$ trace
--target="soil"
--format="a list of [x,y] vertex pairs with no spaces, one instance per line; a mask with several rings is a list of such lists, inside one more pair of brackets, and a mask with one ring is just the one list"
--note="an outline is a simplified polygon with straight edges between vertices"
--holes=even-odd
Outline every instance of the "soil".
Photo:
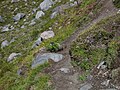
[[[96,15],[99,17],[97,17],[91,22],[83,27],[83,29],[79,29],[74,32],[71,36],[62,43],[66,48],[65,48],[61,51],[57,53],[59,53],[64,55],[64,59],[61,61],[52,65],[52,66],[46,69],[45,72],[50,74],[52,78],[52,82],[55,89],[56,90],[79,90],[83,84],[83,82],[79,82],[81,81],[79,80],[78,79],[80,75],[81,74],[82,74],[81,70],[79,70],[75,68],[71,65],[71,59],[69,53],[69,49],[71,44],[79,35],[83,30],[86,30],[96,23],[105,18],[113,15],[117,13],[118,10],[115,8],[112,2],[112,0],[105,0],[104,6],[102,8],[99,14],[100,15]],[[99,79],[94,77],[94,79],[93,80],[89,80],[84,83],[90,83],[94,86],[93,87],[91,90],[99,90],[106,87],[103,86],[102,88],[99,84],[105,79],[101,78],[103,79],[102,81],[100,77]],[[68,68],[70,70],[69,73],[65,73],[60,71],[60,68]]]

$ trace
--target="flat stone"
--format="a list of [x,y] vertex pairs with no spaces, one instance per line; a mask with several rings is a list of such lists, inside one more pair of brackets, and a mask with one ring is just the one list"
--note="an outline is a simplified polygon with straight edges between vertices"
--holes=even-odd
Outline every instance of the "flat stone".
[[43,34],[42,32],[40,36],[43,38],[41,39],[48,39],[54,37],[55,35],[53,31],[44,31]]
[[55,3],[51,0],[45,0],[39,5],[41,6],[39,6],[41,10],[47,10]]
[[44,63],[50,61],[48,60],[53,60],[54,62],[58,62],[62,60],[63,59],[63,55],[62,54],[52,53],[45,53],[41,55],[40,52],[35,58],[32,64],[32,68],[33,68],[39,65],[44,64]]
[[21,55],[21,53],[14,53],[10,54],[7,60],[9,62],[16,58],[16,57]]
[[88,90],[92,88],[92,85],[91,84],[87,84],[83,86],[79,89],[82,90]]
[[25,17],[25,14],[23,13],[19,13],[17,14],[13,17],[14,21],[18,21],[24,17]]
[[42,11],[38,11],[36,14],[35,19],[39,19],[41,17],[45,15],[46,14]]

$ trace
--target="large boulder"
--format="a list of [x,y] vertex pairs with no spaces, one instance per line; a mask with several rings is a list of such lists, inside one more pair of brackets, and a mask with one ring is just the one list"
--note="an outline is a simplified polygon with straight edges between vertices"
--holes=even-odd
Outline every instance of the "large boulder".
[[53,62],[58,62],[62,60],[63,59],[63,55],[62,54],[52,53],[45,53],[41,55],[40,52],[35,58],[32,64],[32,68],[33,68],[39,65],[44,64],[44,63],[49,61],[50,60],[55,61]]
[[13,17],[14,21],[18,21],[24,17],[25,17],[25,14],[23,13],[19,13],[17,14]]
[[21,53],[14,53],[10,54],[7,60],[9,62],[16,58],[16,57],[21,55]]
[[42,11],[38,11],[35,17],[37,19],[38,19],[46,14]]
[[41,35],[40,35],[42,39],[48,39],[54,37],[55,35],[53,31],[43,31],[45,32],[41,33]]
[[39,5],[41,6],[39,6],[41,10],[47,10],[55,3],[51,0],[45,0]]

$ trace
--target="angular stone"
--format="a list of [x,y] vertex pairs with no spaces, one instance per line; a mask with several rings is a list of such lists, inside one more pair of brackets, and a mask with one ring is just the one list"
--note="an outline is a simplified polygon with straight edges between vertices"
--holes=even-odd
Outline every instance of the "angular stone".
[[11,61],[18,56],[22,55],[20,54],[22,53],[13,53],[11,54],[10,54],[7,60],[9,63]]
[[41,35],[40,35],[42,39],[48,39],[54,37],[55,35],[53,31],[43,31],[45,32],[41,33]]
[[42,43],[42,38],[40,36],[35,42],[33,46],[31,47],[34,48],[38,46]]
[[36,66],[46,63],[44,62],[48,62],[48,60],[53,60],[54,62],[58,62],[63,59],[63,55],[62,54],[52,53],[45,53],[41,55],[40,52],[35,58],[32,64],[32,68],[36,67]]
[[41,10],[47,10],[55,3],[51,0],[45,0],[40,4],[39,8],[40,6]]
[[1,48],[3,48],[9,45],[9,42],[6,40],[1,43]]
[[60,72],[61,71],[65,73],[69,73],[70,70],[67,68],[60,68]]
[[46,14],[42,11],[38,11],[35,17],[37,19],[38,19]]
[[25,14],[23,13],[19,13],[13,17],[14,21],[18,21],[24,17],[25,17]]

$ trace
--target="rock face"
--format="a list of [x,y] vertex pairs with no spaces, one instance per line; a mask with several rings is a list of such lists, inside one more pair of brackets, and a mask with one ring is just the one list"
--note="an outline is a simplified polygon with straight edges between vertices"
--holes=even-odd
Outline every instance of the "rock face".
[[41,6],[39,6],[41,10],[47,10],[55,3],[51,0],[45,0],[39,5]]
[[1,23],[4,22],[4,18],[3,20],[2,16],[0,16],[0,21]]
[[54,62],[58,62],[63,59],[63,55],[55,53],[44,53],[46,54],[41,54],[43,55],[39,54],[37,55],[32,64],[32,68],[36,67],[36,66],[46,63],[44,62],[48,62],[48,60],[53,60]]
[[24,17],[25,17],[25,14],[23,13],[19,13],[13,17],[14,21],[18,21]]
[[53,31],[43,31],[45,32],[41,33],[41,35],[40,35],[42,39],[48,39],[54,37],[55,35]]
[[38,19],[46,14],[42,11],[38,11],[35,17],[37,19]]
[[6,40],[1,43],[1,48],[3,48],[9,45],[9,42]]
[[11,61],[18,56],[22,55],[20,54],[22,53],[14,53],[10,54],[10,55],[7,60],[9,63]]

